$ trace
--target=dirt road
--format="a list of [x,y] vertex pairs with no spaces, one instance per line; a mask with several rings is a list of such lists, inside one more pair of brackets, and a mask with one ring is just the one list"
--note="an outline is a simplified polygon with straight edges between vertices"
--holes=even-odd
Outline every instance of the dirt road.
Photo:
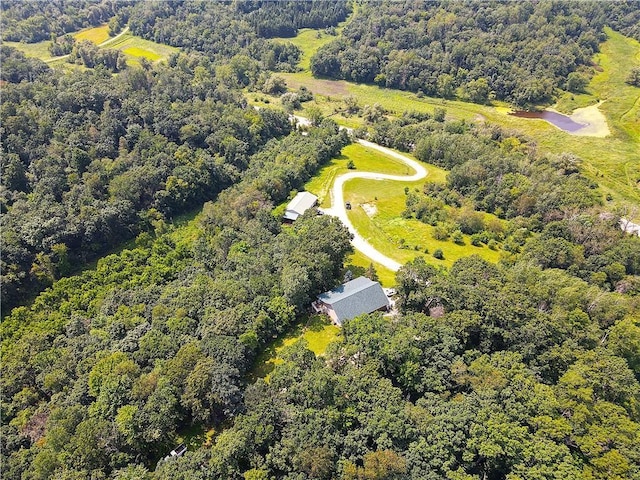
[[[348,217],[344,197],[344,184],[352,179],[363,178],[373,180],[390,180],[402,182],[412,182],[420,180],[427,176],[427,170],[418,162],[402,154],[369,141],[358,139],[357,142],[364,146],[378,151],[386,155],[401,161],[411,167],[415,172],[412,176],[393,175],[371,172],[363,172],[359,171],[346,173],[337,177],[331,189],[331,208],[322,209],[325,214],[339,218],[353,236],[352,245],[359,251],[372,260],[395,272],[401,267],[400,263],[383,254],[377,250],[363,237],[357,231]],[[301,125],[310,126],[310,121],[303,117],[295,116],[297,123]],[[348,131],[352,129],[341,127]]]

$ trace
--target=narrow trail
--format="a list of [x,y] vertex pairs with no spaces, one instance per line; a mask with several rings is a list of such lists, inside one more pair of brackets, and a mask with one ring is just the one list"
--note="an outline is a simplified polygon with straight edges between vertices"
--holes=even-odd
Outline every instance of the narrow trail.
[[100,47],[106,46],[116,41],[124,35],[129,31],[129,27],[125,25],[125,27],[120,33],[115,36],[104,41],[97,45]]
[[[339,218],[353,236],[352,245],[359,251],[372,260],[395,272],[402,266],[400,263],[376,250],[366,239],[359,234],[348,217],[344,196],[344,184],[352,179],[389,180],[403,182],[414,182],[425,178],[428,172],[421,164],[405,155],[369,141],[358,139],[358,143],[365,147],[376,150],[388,156],[401,161],[413,169],[415,173],[411,176],[401,175],[393,175],[371,172],[351,172],[340,175],[335,180],[331,190],[331,207],[321,210],[326,214]],[[302,125],[310,125],[310,121],[303,117],[294,116],[295,120]],[[350,132],[352,130],[345,127],[341,127]]]

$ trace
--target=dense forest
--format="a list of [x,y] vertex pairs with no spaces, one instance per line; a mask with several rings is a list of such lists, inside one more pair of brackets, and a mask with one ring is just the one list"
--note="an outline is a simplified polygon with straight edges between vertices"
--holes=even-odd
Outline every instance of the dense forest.
[[269,70],[288,69],[295,69],[300,51],[291,44],[264,40],[275,36],[294,37],[300,27],[322,28],[334,26],[346,18],[349,12],[349,3],[320,1],[295,1],[285,2],[253,1],[228,3],[203,1],[169,2],[160,1],[139,3],[132,11],[129,23],[132,32],[144,38],[186,49],[205,53],[212,59],[228,58],[234,55],[245,54],[264,63]]
[[[525,107],[549,101],[558,89],[577,91],[586,84],[605,25],[639,39],[640,11],[634,2],[328,2],[213,1],[139,2],[57,1],[1,3],[3,39],[30,42],[46,39],[79,66],[60,71],[0,44],[2,103],[0,107],[2,276],[0,460],[3,478],[19,480],[310,480],[640,480],[640,237],[623,232],[609,198],[582,171],[581,160],[573,154],[544,152],[525,134],[480,121],[457,120],[440,107],[432,113],[404,112],[391,119],[379,105],[367,106],[353,135],[405,152],[448,171],[445,180],[404,189],[404,216],[429,225],[435,239],[482,246],[500,252],[497,264],[470,255],[445,268],[429,257],[418,257],[397,271],[394,315],[370,314],[348,321],[323,355],[317,357],[302,338],[278,352],[279,362],[265,379],[254,375],[265,353],[307,315],[316,294],[339,285],[345,277],[345,257],[352,251],[350,233],[336,218],[310,210],[291,225],[281,224],[281,206],[352,140],[318,109],[309,109],[312,127],[297,129],[283,110],[249,107],[245,91],[281,94],[288,112],[314,96],[307,88],[292,92],[272,71],[295,70],[302,50],[272,37],[290,37],[306,26],[329,31],[355,11],[343,34],[320,49],[311,62],[313,73],[480,102],[500,98]],[[137,36],[183,48],[165,61],[128,66],[121,52],[76,42],[65,33],[108,21],[111,34],[128,25]],[[164,458],[190,431],[205,429],[213,435],[181,456]]]
[[181,229],[154,236],[144,232],[136,240],[136,247],[101,259],[96,269],[58,281],[28,308],[18,307],[2,323],[3,478],[97,478],[133,463],[151,465],[171,449],[177,429],[193,422],[211,424],[231,417],[242,409],[243,378],[261,348],[289,325],[314,295],[334,286],[340,275],[344,255],[350,248],[348,231],[337,220],[327,216],[306,215],[291,229],[282,230],[279,220],[271,215],[274,202],[281,201],[346,144],[346,137],[329,121],[305,136],[296,132],[282,140],[272,140],[262,151],[253,155],[241,181],[221,194],[216,203],[205,206],[198,228],[187,236]]
[[591,71],[591,59],[603,37],[602,27],[609,25],[630,36],[640,39],[640,12],[636,1],[616,2],[407,2],[365,2],[357,14],[357,18],[346,26],[340,38],[320,48],[311,61],[312,72],[316,75],[368,83],[448,98],[456,96],[478,103],[485,103],[494,98],[508,101],[520,107],[528,107],[551,102],[557,89],[580,92],[587,83]]
[[[86,261],[159,222],[200,205],[237,180],[239,173],[247,168],[250,157],[270,139],[288,134],[291,129],[287,116],[281,112],[248,108],[245,100],[233,87],[239,71],[232,66],[226,69],[225,83],[218,79],[214,66],[206,59],[176,55],[169,63],[143,68],[130,68],[116,76],[101,68],[65,74],[51,70],[38,60],[23,63],[23,55],[3,45],[3,79],[10,81],[3,86],[2,119],[2,170],[3,308],[13,306],[32,289],[69,273],[74,264]],[[34,81],[14,83],[24,79]]]
[[[210,453],[198,452],[181,461],[164,464],[156,474],[159,478],[239,478],[243,478],[330,479],[516,479],[587,478],[609,480],[638,478],[640,462],[637,446],[640,437],[638,351],[629,350],[630,335],[637,347],[640,331],[637,315],[624,317],[631,301],[617,299],[557,270],[543,270],[526,262],[497,267],[473,257],[458,261],[446,274],[417,261],[406,266],[398,274],[398,287],[403,314],[392,322],[377,315],[360,317],[344,325],[343,340],[333,346],[324,359],[316,359],[301,341],[290,348],[268,382],[260,381],[246,390],[247,411],[237,418],[233,428],[220,435]],[[429,305],[443,307],[445,314],[436,318],[422,313]],[[620,321],[610,327],[610,309]],[[186,471],[197,469],[197,477]]]
[[[16,308],[2,323],[3,350],[4,472],[9,478],[328,479],[551,478],[559,471],[569,478],[624,479],[640,476],[637,444],[640,439],[640,325],[637,296],[640,291],[640,238],[622,233],[613,218],[600,215],[597,190],[568,162],[539,154],[526,138],[497,128],[408,113],[394,123],[382,120],[371,125],[367,135],[397,148],[409,132],[419,138],[415,154],[453,169],[446,184],[407,194],[407,203],[436,200],[451,208],[471,202],[476,209],[497,210],[481,200],[508,190],[501,214],[514,228],[504,233],[522,241],[497,266],[475,257],[458,260],[449,271],[429,266],[419,259],[404,266],[397,274],[399,315],[391,319],[372,314],[346,323],[341,340],[330,346],[325,358],[318,358],[300,341],[288,349],[268,379],[247,384],[246,377],[258,352],[290,325],[315,294],[338,283],[350,236],[338,221],[326,216],[306,215],[291,228],[283,228],[271,211],[349,140],[327,119],[307,134],[294,132],[251,155],[239,181],[205,206],[197,226],[138,236],[135,248],[101,259],[96,270],[58,281],[29,307]],[[226,426],[210,446],[187,452],[184,457],[156,463],[172,446],[178,430],[192,424]],[[495,157],[505,184],[488,182],[477,166],[462,188],[453,172],[476,156],[487,161]],[[535,185],[535,190],[509,188],[511,176]],[[435,150],[430,139],[446,137]],[[515,192],[537,200],[523,202]],[[463,143],[476,150],[459,152]],[[531,207],[519,212],[521,202]]]
[[133,4],[133,0],[61,0],[45,1],[4,0],[0,6],[0,24],[2,28],[2,39],[10,41],[23,41],[27,43],[37,42],[53,38],[91,26],[96,26],[109,21]]

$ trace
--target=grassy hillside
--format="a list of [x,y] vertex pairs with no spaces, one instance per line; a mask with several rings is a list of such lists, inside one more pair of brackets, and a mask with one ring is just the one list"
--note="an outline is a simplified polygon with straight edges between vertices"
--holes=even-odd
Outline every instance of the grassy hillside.
[[329,193],[334,180],[339,175],[346,173],[350,170],[346,167],[350,161],[353,162],[356,171],[360,170],[364,171],[398,175],[409,175],[414,172],[405,164],[395,159],[386,156],[372,149],[367,148],[357,143],[345,147],[339,157],[331,160],[328,164],[321,168],[313,178],[305,185],[305,189],[313,193],[319,197],[320,206],[329,207],[331,204],[331,199]]
[[72,36],[78,41],[82,41],[87,40],[92,42],[96,44],[99,44],[109,39],[109,35],[108,31],[109,29],[107,24],[103,24],[103,25],[96,27],[86,29],[82,30]]
[[166,59],[173,53],[178,51],[177,48],[147,40],[136,36],[130,33],[125,33],[121,37],[105,46],[106,48],[117,49],[122,51],[128,58],[128,63],[133,64],[138,64],[141,59],[144,58],[152,62]]
[[[152,62],[167,59],[169,55],[177,51],[177,48],[143,39],[127,32],[117,38],[110,40],[107,31],[107,25],[84,30],[73,35],[78,40],[88,40],[98,44],[102,48],[116,49],[120,50],[127,56],[129,65],[137,65],[143,57]],[[29,44],[20,42],[4,42],[8,45],[20,50],[28,56],[38,58],[48,63],[54,67],[65,67],[65,56],[58,59],[53,58],[48,49],[50,41]]]
[[[345,184],[345,199],[351,202],[353,208],[349,213],[349,217],[359,233],[379,251],[401,263],[405,263],[421,255],[427,262],[436,265],[451,266],[456,259],[475,254],[491,262],[497,262],[501,256],[499,251],[490,249],[485,245],[477,247],[471,245],[470,236],[464,235],[464,245],[458,245],[450,240],[440,241],[433,238],[434,227],[414,219],[408,219],[401,217],[405,207],[405,187],[420,189],[425,182],[405,183],[390,181],[379,181],[375,182],[363,179],[355,179]],[[439,248],[444,252],[444,259],[438,260],[431,254]]]

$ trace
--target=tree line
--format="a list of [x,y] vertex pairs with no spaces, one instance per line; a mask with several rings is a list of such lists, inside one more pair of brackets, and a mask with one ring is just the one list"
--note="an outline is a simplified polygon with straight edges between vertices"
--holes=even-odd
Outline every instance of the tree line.
[[0,21],[2,28],[4,40],[31,43],[52,39],[88,27],[97,26],[107,22],[116,15],[120,15],[136,2],[130,0],[115,1],[109,0],[76,0],[72,2],[65,1],[27,2],[16,0],[2,1]]
[[1,111],[3,164],[2,168],[3,304],[5,308],[18,304],[33,291],[70,272],[70,266],[90,259],[162,221],[200,205],[236,181],[249,164],[249,158],[272,138],[287,135],[291,130],[287,115],[273,111],[248,108],[245,99],[233,88],[237,83],[220,80],[212,63],[206,59],[176,55],[166,64],[125,69],[117,77],[104,67],[64,74],[53,71],[37,60],[23,61],[24,56],[2,45],[4,87]]
[[349,22],[338,39],[320,48],[311,60],[311,69],[314,75],[368,83],[446,98],[458,97],[477,103],[486,103],[494,99],[505,100],[521,108],[551,103],[558,90],[582,91],[592,73],[591,59],[604,37],[603,26],[611,25],[628,35],[638,37],[639,14],[635,1],[620,2],[526,2],[516,3],[490,2],[481,4],[441,2],[367,2],[357,12],[357,21]]
[[292,44],[273,41],[267,39],[278,36],[289,37],[295,36],[299,28],[318,28],[334,26],[346,18],[350,8],[348,3],[319,1],[301,2],[278,2],[260,1],[238,2],[140,2],[130,13],[129,25],[133,33],[147,39],[193,51],[202,52],[214,60],[229,58],[239,54],[248,55],[269,70],[295,70],[301,51]]

